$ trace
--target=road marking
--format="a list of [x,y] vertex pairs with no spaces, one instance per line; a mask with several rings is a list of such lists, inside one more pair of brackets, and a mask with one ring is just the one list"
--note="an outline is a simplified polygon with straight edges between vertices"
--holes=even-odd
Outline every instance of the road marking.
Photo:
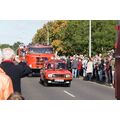
[[70,93],[65,90],[64,91],[64,92],[72,97],[76,97],[74,95]]

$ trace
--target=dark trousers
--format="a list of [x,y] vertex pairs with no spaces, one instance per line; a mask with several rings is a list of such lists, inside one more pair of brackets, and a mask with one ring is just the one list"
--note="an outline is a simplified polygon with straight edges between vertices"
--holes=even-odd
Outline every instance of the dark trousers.
[[87,80],[91,81],[92,79],[92,73],[87,73]]

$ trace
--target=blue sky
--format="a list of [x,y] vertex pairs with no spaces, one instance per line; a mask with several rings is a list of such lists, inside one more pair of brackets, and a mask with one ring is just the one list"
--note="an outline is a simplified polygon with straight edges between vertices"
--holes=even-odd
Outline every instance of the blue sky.
[[8,44],[12,45],[16,42],[19,41],[25,43],[23,44],[27,44],[31,42],[33,37],[37,30],[37,29],[41,28],[44,24],[48,22],[47,20],[0,20],[0,44]]

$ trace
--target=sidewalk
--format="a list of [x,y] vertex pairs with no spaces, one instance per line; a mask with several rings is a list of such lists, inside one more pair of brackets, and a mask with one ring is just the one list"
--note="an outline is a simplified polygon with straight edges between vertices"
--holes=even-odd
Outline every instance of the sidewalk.
[[102,85],[107,86],[111,88],[114,88],[112,84],[110,84],[103,82],[98,81],[95,79],[91,80],[93,81],[89,81],[85,79],[83,79],[85,78],[81,76],[81,77],[78,78],[78,79],[90,82],[92,82]]

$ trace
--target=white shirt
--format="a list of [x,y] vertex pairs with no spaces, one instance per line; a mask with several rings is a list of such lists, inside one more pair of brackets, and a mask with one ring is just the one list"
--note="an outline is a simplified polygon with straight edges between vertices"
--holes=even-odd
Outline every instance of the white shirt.
[[89,61],[87,65],[87,68],[86,73],[93,73],[93,62],[91,61]]

